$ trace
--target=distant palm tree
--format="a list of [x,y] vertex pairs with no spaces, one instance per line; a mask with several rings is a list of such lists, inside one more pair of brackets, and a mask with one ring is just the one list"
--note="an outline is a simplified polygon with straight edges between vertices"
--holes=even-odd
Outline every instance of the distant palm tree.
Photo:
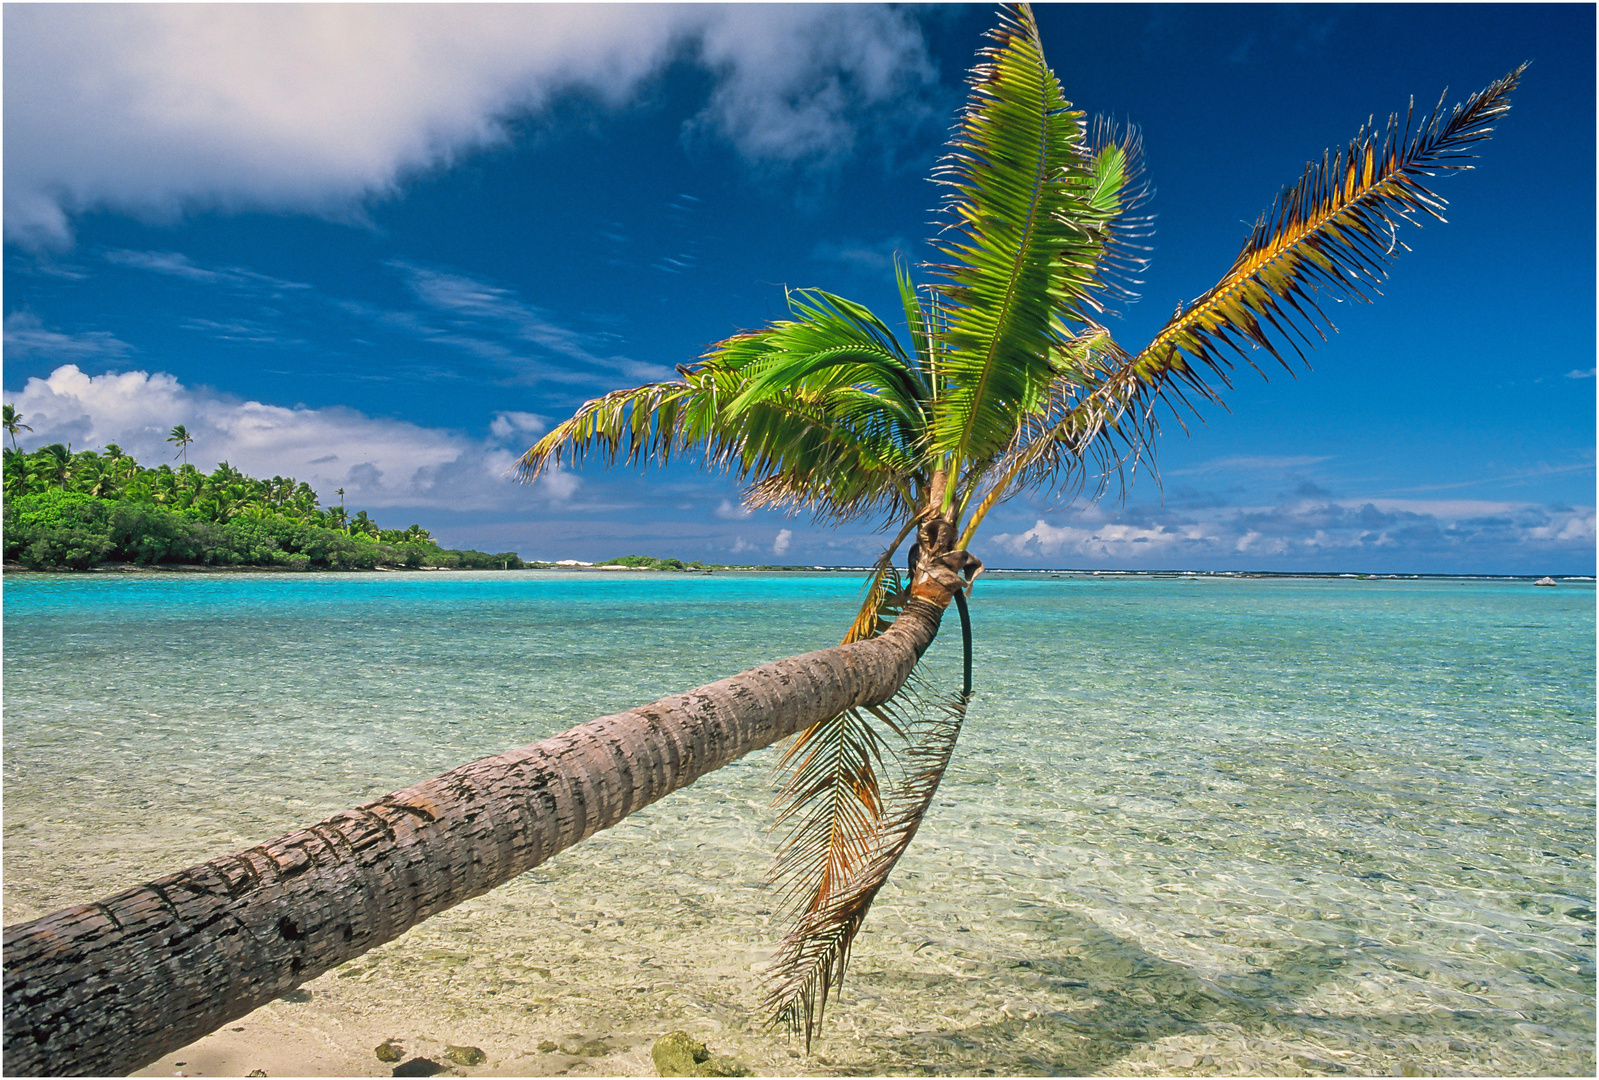
[[173,427],[166,441],[175,444],[178,448],[178,453],[181,454],[183,463],[187,465],[186,452],[186,447],[195,441],[184,425],[181,424]]
[[20,423],[22,417],[15,410],[14,404],[4,404],[3,409],[3,419],[5,430],[11,438],[13,450],[17,449],[16,437],[19,431],[27,431],[31,433],[33,430],[30,426]]
[[40,449],[36,454],[42,461],[42,474],[49,480],[58,484],[62,490],[66,490],[70,477],[74,474],[74,463],[69,444],[54,443]]

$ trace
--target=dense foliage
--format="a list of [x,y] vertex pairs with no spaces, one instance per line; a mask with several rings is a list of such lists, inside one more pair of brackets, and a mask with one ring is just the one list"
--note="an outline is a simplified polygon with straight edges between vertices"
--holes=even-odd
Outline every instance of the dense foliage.
[[188,464],[147,469],[114,445],[79,453],[57,442],[28,453],[7,446],[4,451],[4,560],[33,568],[87,569],[102,562],[162,563],[354,570],[380,567],[517,569],[525,565],[515,553],[443,550],[419,524],[402,530],[382,529],[364,510],[351,517],[343,506],[322,508],[311,486],[291,478],[253,479],[223,461],[208,475]]
[[795,571],[812,569],[812,567],[765,564],[723,564],[707,563],[697,560],[687,562],[674,558],[663,558],[641,555],[630,555],[608,559],[595,565],[602,567],[615,566],[662,571],[762,570],[767,571]]

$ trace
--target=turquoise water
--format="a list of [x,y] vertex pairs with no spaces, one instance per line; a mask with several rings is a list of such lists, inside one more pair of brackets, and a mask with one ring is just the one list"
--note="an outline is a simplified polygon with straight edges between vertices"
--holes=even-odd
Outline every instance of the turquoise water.
[[[285,1020],[317,1033],[322,1072],[386,1072],[369,1048],[388,1034],[483,1046],[493,1072],[643,1072],[652,1036],[685,1027],[766,1072],[908,1073],[1592,1074],[1594,1065],[1595,598],[1592,584],[1491,581],[984,576],[975,593],[976,692],[960,747],[928,821],[873,910],[813,1058],[762,1028],[760,966],[782,933],[765,887],[770,752],[751,755],[517,880],[308,985],[313,998]],[[853,613],[860,582],[843,576],[523,574],[11,576],[4,587],[4,898],[6,923],[95,897],[269,837],[467,761],[779,656],[833,643]],[[934,684],[957,684],[954,616],[928,659]]]

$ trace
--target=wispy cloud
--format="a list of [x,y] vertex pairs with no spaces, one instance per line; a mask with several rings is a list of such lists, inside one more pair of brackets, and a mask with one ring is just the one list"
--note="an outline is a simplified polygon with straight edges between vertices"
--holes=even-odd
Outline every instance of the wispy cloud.
[[1333,459],[1331,455],[1236,455],[1211,460],[1185,468],[1166,471],[1168,476],[1199,475],[1233,471],[1257,471],[1301,469]]
[[[437,315],[450,318],[450,328],[441,330],[419,319],[391,319],[439,342],[465,348],[485,358],[503,363],[516,363],[523,346],[531,345],[542,353],[641,381],[669,378],[672,372],[660,366],[639,362],[622,355],[604,355],[597,351],[617,339],[612,331],[582,332],[558,322],[550,312],[523,301],[512,290],[457,273],[436,270],[396,261],[388,265],[404,274],[414,295]],[[568,367],[567,376],[582,378]],[[543,373],[547,378],[555,374],[547,369]]]
[[902,237],[893,237],[873,243],[855,240],[819,240],[813,248],[811,257],[818,262],[838,263],[858,269],[879,272],[891,269],[896,252],[903,253],[911,250]]
[[127,355],[132,351],[131,346],[105,331],[87,331],[76,335],[47,329],[36,316],[25,312],[15,312],[5,317],[4,325],[4,345],[7,356],[14,359],[29,357],[43,357],[53,361],[80,361],[94,359],[116,359]]
[[105,252],[104,259],[111,263],[210,285],[226,286],[247,291],[276,291],[306,290],[313,287],[308,284],[285,280],[240,267],[210,268],[198,265],[181,253],[141,251],[119,249]]
[[1475,479],[1444,484],[1428,485],[1399,489],[1395,489],[1394,494],[1412,494],[1492,485],[1497,486],[1512,485],[1554,476],[1595,471],[1595,460],[1555,465],[1545,464],[1532,468]]
[[1571,379],[1581,379],[1594,378],[1596,375],[1596,368],[1591,367],[1587,369],[1574,369],[1566,373],[1564,377]]
[[541,110],[562,90],[582,89],[615,108],[630,102],[645,81],[676,60],[697,63],[713,75],[709,98],[686,126],[689,136],[729,142],[749,163],[826,168],[850,156],[862,130],[878,145],[891,142],[923,114],[936,74],[915,21],[901,10],[873,5],[115,5],[19,5],[5,17],[6,237],[39,248],[71,244],[73,215],[100,208],[168,221],[194,208],[288,210],[358,220],[367,198],[394,195],[408,177],[509,139],[512,117]]
[[223,321],[201,318],[189,318],[179,324],[182,328],[207,335],[218,340],[244,344],[286,346],[305,345],[303,341],[287,337],[259,323],[249,320],[237,320]]
[[731,521],[748,519],[752,514],[752,510],[736,505],[730,499],[723,499],[715,509],[714,514],[718,519]]

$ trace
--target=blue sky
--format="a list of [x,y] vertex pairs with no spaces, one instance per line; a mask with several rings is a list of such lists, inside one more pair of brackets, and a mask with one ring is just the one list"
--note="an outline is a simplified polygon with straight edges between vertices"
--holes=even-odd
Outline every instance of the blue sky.
[[[27,442],[119,443],[149,465],[172,456],[162,437],[177,422],[197,434],[190,461],[296,476],[395,527],[420,521],[448,545],[587,559],[636,552],[714,560],[860,564],[875,554],[871,529],[740,510],[737,485],[686,463],[643,472],[589,467],[522,487],[502,474],[539,432],[600,392],[665,376],[719,338],[783,314],[783,287],[822,286],[892,314],[892,253],[923,259],[939,192],[925,179],[963,96],[962,79],[994,10],[983,6],[176,7],[12,5],[5,10],[5,396],[36,430]],[[1156,216],[1153,261],[1114,335],[1134,349],[1226,270],[1253,221],[1314,157],[1349,140],[1368,116],[1460,98],[1531,59],[1512,109],[1470,173],[1438,179],[1450,223],[1415,231],[1377,303],[1332,305],[1340,333],[1311,356],[1312,371],[1239,372],[1222,408],[1164,427],[1156,480],[1141,473],[1121,503],[1015,502],[993,513],[973,549],[991,565],[1406,572],[1594,572],[1595,27],[1593,6],[1049,6],[1037,10],[1047,53],[1075,105],[1141,127]]]

